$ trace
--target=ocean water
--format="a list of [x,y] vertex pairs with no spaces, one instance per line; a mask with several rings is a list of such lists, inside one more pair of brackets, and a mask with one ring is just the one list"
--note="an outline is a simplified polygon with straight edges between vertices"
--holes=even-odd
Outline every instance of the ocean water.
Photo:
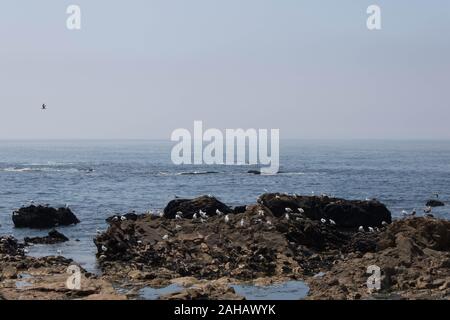
[[[0,235],[11,234],[20,239],[29,236],[45,235],[49,230],[14,229],[11,217],[13,211],[23,205],[28,205],[30,200],[53,206],[63,206],[67,203],[82,222],[75,226],[58,228],[72,241],[56,245],[37,246],[30,248],[30,254],[36,256],[54,254],[61,249],[64,256],[72,258],[89,270],[96,271],[95,250],[93,243],[97,228],[103,230],[107,227],[105,219],[115,213],[161,209],[176,195],[180,197],[193,197],[205,194],[212,194],[231,206],[254,203],[257,196],[265,192],[286,192],[310,195],[324,193],[349,199],[363,199],[373,196],[385,203],[395,216],[401,216],[401,211],[416,208],[420,215],[426,201],[436,192],[443,201],[448,202],[450,195],[450,141],[302,141],[286,140],[281,142],[280,157],[281,171],[278,175],[266,176],[247,174],[248,170],[257,169],[257,166],[178,166],[171,163],[170,152],[173,144],[167,141],[0,141]],[[450,218],[448,206],[432,210],[437,217]]]

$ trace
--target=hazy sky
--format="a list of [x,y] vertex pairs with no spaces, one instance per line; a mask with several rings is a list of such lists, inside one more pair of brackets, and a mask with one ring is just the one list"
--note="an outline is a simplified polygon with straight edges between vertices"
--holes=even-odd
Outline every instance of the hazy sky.
[[[0,6],[0,139],[57,138],[139,138],[168,139],[175,128],[192,128],[194,120],[203,120],[206,127],[227,128],[279,128],[281,138],[450,138],[450,0],[391,0],[387,1],[345,0],[311,1],[293,0],[71,0],[2,0]],[[79,4],[82,10],[82,30],[70,32],[66,27],[66,7],[71,4]],[[382,31],[369,31],[366,27],[366,8],[376,3],[382,8]],[[40,111],[40,105],[45,102],[49,106],[47,112]]]

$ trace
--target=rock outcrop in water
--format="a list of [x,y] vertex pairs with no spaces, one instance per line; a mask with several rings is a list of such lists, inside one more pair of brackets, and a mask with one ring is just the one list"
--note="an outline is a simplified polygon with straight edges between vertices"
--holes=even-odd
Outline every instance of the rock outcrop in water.
[[[208,280],[217,285],[189,287],[177,293],[166,295],[163,299],[190,299],[232,297],[238,298],[226,283],[257,282],[262,279],[304,279],[310,286],[310,299],[413,298],[448,298],[450,294],[450,222],[429,217],[408,218],[391,222],[391,215],[384,205],[376,201],[353,201],[324,197],[289,196],[280,194],[267,194],[260,197],[259,204],[242,207],[227,215],[214,215],[205,219],[171,219],[147,215],[137,215],[135,219],[109,221],[110,226],[107,231],[95,239],[98,250],[99,263],[106,277],[161,285],[185,277]],[[367,266],[379,265],[382,275],[380,291],[367,291]],[[366,226],[363,231],[354,228],[359,225]],[[204,209],[200,206],[194,210]]]
[[12,218],[14,224],[16,228],[29,228],[40,229],[53,228],[59,226],[65,226],[79,223],[80,222],[73,212],[68,208],[61,208],[55,209],[55,208],[38,205],[38,206],[32,205],[28,207],[23,207],[13,213]]
[[433,199],[429,200],[426,204],[426,206],[430,207],[434,207],[445,206],[445,203],[439,200]]
[[[247,206],[245,212],[219,215],[215,213],[217,206],[204,207],[197,205],[183,208],[189,219],[176,219],[162,218],[150,215],[140,215],[134,220],[108,219],[110,225],[107,231],[95,239],[100,265],[105,273],[133,277],[152,279],[165,274],[167,278],[193,276],[205,279],[214,279],[225,277],[243,280],[248,280],[264,277],[289,277],[296,278],[307,274],[312,275],[326,265],[333,263],[338,253],[358,251],[366,252],[376,250],[377,237],[376,233],[361,233],[344,230],[338,226],[311,219],[307,216],[298,212],[290,214],[289,219],[284,215],[278,217],[268,207],[261,205]],[[200,210],[212,213],[207,219],[192,219],[192,215]],[[202,197],[205,204],[218,203],[214,198]],[[222,211],[229,208],[220,203]],[[383,215],[383,219],[390,220]]]
[[367,201],[351,200],[347,200],[325,196],[301,196],[276,193],[277,194],[264,194],[259,198],[259,202],[271,210],[274,215],[279,217],[285,214],[287,208],[297,213],[300,207],[303,211],[305,216],[313,220],[332,219],[339,227],[354,228],[359,228],[359,226],[367,227],[381,227],[383,222],[389,223],[392,221],[391,214],[385,205],[375,200]]
[[171,219],[174,219],[177,213],[177,212],[181,212],[183,218],[192,219],[193,215],[201,210],[205,212],[209,216],[215,216],[217,210],[223,213],[230,213],[232,212],[231,208],[226,205],[218,200],[214,197],[210,196],[204,196],[194,199],[177,199],[170,201],[164,210],[164,217]]
[[31,237],[25,237],[24,240],[25,244],[54,244],[69,241],[69,239],[64,235],[56,230],[51,230],[46,237],[35,237],[29,238]]

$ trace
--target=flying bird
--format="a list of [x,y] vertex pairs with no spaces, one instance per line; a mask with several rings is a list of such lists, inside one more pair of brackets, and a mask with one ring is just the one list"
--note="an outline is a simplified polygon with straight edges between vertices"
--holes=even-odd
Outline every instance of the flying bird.
[[42,105],[41,110],[47,110],[47,107],[45,103],[43,104]]

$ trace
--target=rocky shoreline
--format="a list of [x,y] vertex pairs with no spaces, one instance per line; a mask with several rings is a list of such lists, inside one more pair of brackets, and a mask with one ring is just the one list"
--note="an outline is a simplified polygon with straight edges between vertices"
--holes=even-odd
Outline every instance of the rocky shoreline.
[[[81,290],[70,290],[66,288],[67,268],[73,261],[60,257],[31,258],[27,256],[25,247],[12,238],[0,238],[0,298],[9,299],[115,299],[136,298],[137,290],[147,287],[163,287],[175,284],[183,288],[176,292],[163,295],[159,299],[243,299],[230,284],[268,285],[293,280],[303,280],[310,288],[307,299],[448,299],[450,295],[450,222],[429,216],[422,217],[410,216],[394,221],[388,209],[378,200],[352,201],[324,196],[304,196],[275,193],[261,195],[255,204],[232,208],[212,196],[204,196],[194,199],[176,199],[170,202],[161,213],[130,214],[117,215],[107,219],[108,229],[93,239],[97,249],[97,259],[102,275],[96,276],[82,270],[83,284]],[[59,214],[69,224],[79,221],[68,208],[47,210],[51,215],[52,226],[60,224],[55,218]],[[370,265],[380,269],[380,290],[368,289],[367,281],[370,276],[366,271]],[[32,216],[34,225],[39,222],[40,211],[33,208],[14,212],[13,218],[20,219],[22,214]],[[39,243],[64,240],[63,235],[53,232],[48,237],[33,239]],[[33,278],[24,288],[16,285],[24,273]],[[127,295],[119,294],[115,288],[129,288]]]

